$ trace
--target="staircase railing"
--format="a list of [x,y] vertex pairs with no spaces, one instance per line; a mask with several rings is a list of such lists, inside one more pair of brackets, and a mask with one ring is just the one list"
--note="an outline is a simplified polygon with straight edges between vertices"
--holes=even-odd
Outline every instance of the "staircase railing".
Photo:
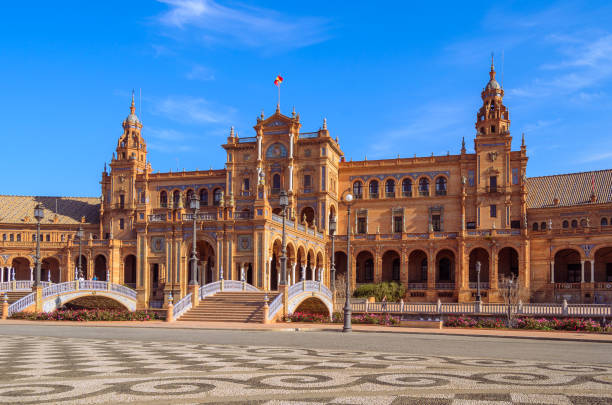
[[206,284],[200,287],[199,290],[200,299],[204,299],[206,297],[214,294],[220,291],[221,291],[221,281],[217,281],[212,283]]
[[268,316],[268,320],[273,320],[277,314],[280,309],[282,308],[283,300],[283,295],[279,294],[272,302],[269,306]]
[[173,317],[175,320],[179,318],[181,316],[187,311],[192,308],[192,293],[190,293],[186,295],[186,296],[179,300],[173,308]]
[[12,314],[22,311],[35,303],[35,297],[36,293],[31,293],[27,295],[16,301],[8,307],[8,314],[9,318]]
[[210,296],[218,292],[225,291],[240,291],[259,292],[260,290],[256,287],[248,283],[242,281],[232,280],[224,280],[223,283],[220,281],[218,281],[204,285],[199,288],[199,293],[200,299]]

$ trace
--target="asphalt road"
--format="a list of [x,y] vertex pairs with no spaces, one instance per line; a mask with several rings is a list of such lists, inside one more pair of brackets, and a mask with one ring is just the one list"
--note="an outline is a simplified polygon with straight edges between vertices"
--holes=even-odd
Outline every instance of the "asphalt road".
[[612,343],[581,342],[534,339],[414,334],[362,332],[355,332],[348,334],[331,331],[270,331],[222,330],[107,327],[33,325],[1,325],[0,335],[17,336],[42,336],[62,338],[105,339],[123,340],[133,342],[166,342],[207,344],[263,346],[352,351],[370,351],[430,356],[456,356],[478,358],[521,360],[590,364],[612,364]]

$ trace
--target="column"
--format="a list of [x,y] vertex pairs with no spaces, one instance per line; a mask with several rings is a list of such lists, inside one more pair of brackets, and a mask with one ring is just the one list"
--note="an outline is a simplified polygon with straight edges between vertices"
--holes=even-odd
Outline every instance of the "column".
[[312,267],[311,266],[311,271],[312,281],[315,281],[315,277],[316,269]]
[[294,285],[296,282],[295,275],[295,271],[297,263],[293,263],[292,266],[292,281]]
[[4,281],[4,272],[5,268],[4,267],[0,267],[0,283],[3,283]]
[[554,284],[554,259],[550,264],[550,283],[553,284]]
[[581,283],[583,283],[585,282],[585,278],[584,269],[585,260],[581,260]]
[[432,257],[433,253],[430,248],[427,260],[428,269],[427,276],[427,289],[430,290],[434,290],[436,282],[435,281],[435,257]]
[[306,275],[306,267],[305,265],[301,265],[301,277],[300,281],[305,281]]
[[[30,280],[32,283],[34,279],[33,276],[33,271],[34,271],[33,267],[30,267]],[[41,279],[42,281],[42,277],[43,277],[41,273]]]
[[289,168],[289,184],[288,191],[291,192],[293,191],[293,165],[290,165]]
[[590,273],[591,275],[590,282],[593,283],[595,282],[594,277],[594,261],[589,261],[590,265]]
[[498,253],[496,249],[494,249],[491,253],[490,267],[489,284],[489,288],[492,289],[497,289],[498,287]]

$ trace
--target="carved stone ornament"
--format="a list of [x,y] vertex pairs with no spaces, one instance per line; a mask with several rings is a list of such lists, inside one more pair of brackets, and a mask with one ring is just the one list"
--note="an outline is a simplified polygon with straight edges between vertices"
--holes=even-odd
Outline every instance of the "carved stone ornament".
[[488,152],[488,159],[492,162],[493,162],[497,159],[498,155],[498,152],[494,151],[490,152]]

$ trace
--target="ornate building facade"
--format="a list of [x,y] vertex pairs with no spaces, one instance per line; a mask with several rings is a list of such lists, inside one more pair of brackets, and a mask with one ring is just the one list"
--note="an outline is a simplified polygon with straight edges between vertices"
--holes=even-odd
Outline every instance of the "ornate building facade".
[[[345,277],[348,261],[351,267],[351,285],[392,280],[407,286],[406,301],[473,301],[477,279],[476,262],[480,262],[480,279],[485,301],[500,302],[499,279],[515,277],[533,301],[612,302],[612,170],[528,178],[526,172],[528,159],[524,137],[519,150],[511,150],[510,116],[492,66],[475,122],[474,153],[467,153],[464,140],[459,154],[378,160],[346,161],[338,141],[331,136],[325,121],[317,132],[301,132],[300,114],[283,115],[278,108],[270,117],[258,116],[252,137],[237,137],[232,128],[225,144],[226,162],[225,169],[153,173],[133,100],[109,168],[102,173],[100,198],[0,196],[0,264],[2,280],[33,278],[36,223],[31,212],[38,202],[45,208],[41,239],[43,278],[55,282],[74,280],[80,251],[84,276],[135,287],[140,307],[162,307],[170,293],[176,298],[186,295],[190,278],[189,259],[192,248],[194,214],[187,203],[196,194],[202,203],[196,215],[197,282],[203,284],[218,280],[243,280],[263,290],[279,289],[282,222],[279,193],[287,190],[290,202],[286,224],[289,285],[306,278],[331,283],[331,252],[330,217],[338,217],[335,251],[336,277]],[[343,195],[354,194],[349,225]],[[82,239],[74,237],[80,225],[86,232]],[[347,252],[347,229],[351,230],[351,251]]]

